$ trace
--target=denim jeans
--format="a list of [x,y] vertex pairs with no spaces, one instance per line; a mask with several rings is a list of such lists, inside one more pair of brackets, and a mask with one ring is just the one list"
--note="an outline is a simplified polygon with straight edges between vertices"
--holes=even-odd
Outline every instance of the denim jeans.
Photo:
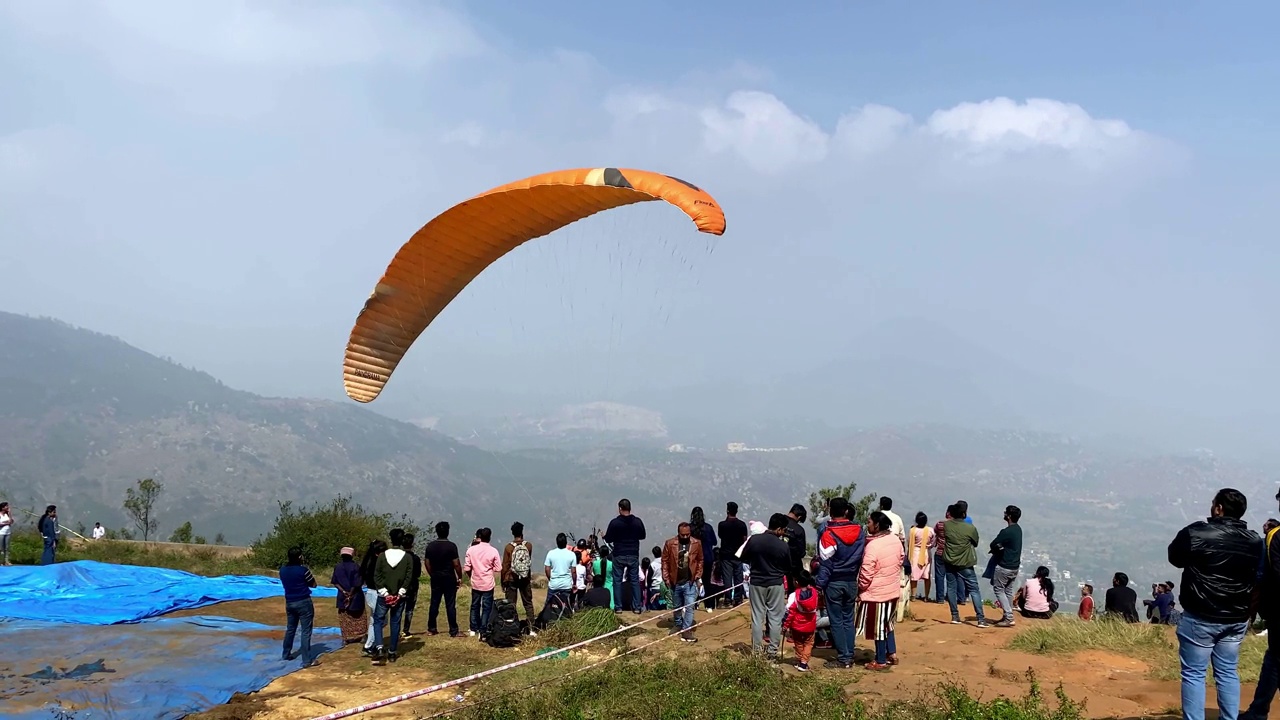
[[721,581],[728,587],[734,588],[720,597],[729,605],[735,606],[741,603],[745,597],[743,585],[743,563],[739,558],[732,556],[720,558],[720,567]]
[[835,648],[838,662],[852,664],[854,657],[855,635],[854,622],[855,605],[858,592],[856,581],[842,581],[829,582],[825,591],[827,609],[831,627],[832,642]]
[[311,598],[286,603],[287,622],[283,642],[283,651],[282,658],[287,661],[291,659],[295,635],[300,628],[301,634],[300,642],[301,646],[300,656],[304,667],[312,662],[311,645],[314,617],[314,605]]
[[401,634],[401,626],[403,614],[406,606],[404,597],[393,607],[389,607],[384,598],[379,597],[376,605],[374,621],[374,648],[384,647],[384,624],[389,613],[390,616],[390,630],[386,648],[391,654],[396,654]]
[[[752,618],[752,644],[753,652],[765,652],[769,658],[777,658],[783,634],[782,624],[786,607],[786,595],[784,587],[780,584],[771,586],[753,586],[750,590],[749,600]],[[769,642],[766,648],[763,641],[766,625],[769,630]]]
[[672,588],[673,598],[673,603],[675,607],[674,616],[674,630],[686,633],[694,623],[694,612],[698,599],[698,588],[696,583],[690,582],[678,583]]
[[1268,631],[1267,638],[1268,647],[1264,656],[1254,697],[1247,711],[1240,715],[1241,720],[1267,720],[1270,707],[1280,685],[1280,635],[1280,618],[1273,622],[1268,618],[1268,625],[1276,624],[1278,630],[1274,633]]
[[642,611],[641,590],[639,559],[635,557],[619,557],[614,559],[612,567],[612,584],[614,600],[614,608],[619,610],[627,605],[623,601],[623,593],[625,589],[623,579],[624,570],[627,570],[628,577],[634,580],[630,583],[631,597],[631,607],[638,612]]
[[471,593],[470,610],[470,630],[478,634],[487,632],[493,605],[494,590],[480,591],[472,589]]
[[378,596],[375,590],[366,588],[364,591],[365,605],[367,616],[367,634],[364,646],[365,650],[370,650],[375,647],[374,620],[376,613],[376,608],[378,600]]
[[1238,720],[1240,685],[1237,668],[1240,648],[1247,628],[1247,622],[1229,623],[1214,623],[1201,620],[1185,610],[1177,630],[1181,671],[1181,699],[1183,720],[1203,720],[1205,716],[1206,690],[1206,671],[1212,661],[1220,720]]
[[947,585],[945,565],[940,555],[935,554],[932,565],[933,585],[935,596],[935,600],[940,603],[945,601],[947,597]]
[[982,604],[982,598],[976,574],[972,567],[962,568],[946,565],[947,579],[947,596],[953,621],[961,620],[958,605],[961,592],[967,594],[972,603],[979,623],[985,621],[985,616]]
[[5,534],[0,534],[0,564],[8,564],[9,560],[11,533],[7,533]]
[[996,597],[1000,602],[1004,620],[1012,621],[1014,617],[1013,608],[1013,597],[1015,593],[1015,587],[1019,572],[1017,569],[1008,569],[998,566],[994,570],[992,582]]
[[885,640],[875,640],[875,662],[882,665],[888,663],[888,655],[896,654],[896,640],[894,631],[890,631]]

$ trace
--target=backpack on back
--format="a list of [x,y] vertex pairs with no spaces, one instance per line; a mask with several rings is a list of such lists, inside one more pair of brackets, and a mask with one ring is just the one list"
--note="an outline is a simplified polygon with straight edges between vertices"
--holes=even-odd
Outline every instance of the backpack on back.
[[515,605],[504,600],[497,600],[494,604],[489,625],[485,639],[488,645],[495,648],[506,648],[513,647],[519,644],[522,638],[521,627]]
[[524,542],[518,543],[512,543],[511,568],[512,573],[517,580],[523,580],[531,577],[531,568],[532,562],[528,544]]

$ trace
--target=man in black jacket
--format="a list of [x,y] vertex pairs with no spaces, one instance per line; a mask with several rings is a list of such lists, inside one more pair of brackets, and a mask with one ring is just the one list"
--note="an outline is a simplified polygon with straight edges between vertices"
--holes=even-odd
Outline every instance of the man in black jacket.
[[618,502],[618,515],[611,520],[603,539],[612,546],[612,580],[615,609],[619,613],[626,604],[623,599],[624,586],[623,577],[624,569],[628,574],[630,581],[630,606],[635,614],[639,615],[643,613],[643,605],[641,600],[640,563],[640,542],[646,539],[646,530],[643,522],[639,517],[632,514],[631,502],[624,498]]
[[788,547],[791,560],[791,566],[786,574],[788,590],[794,590],[800,573],[805,570],[804,558],[807,551],[806,534],[803,524],[807,518],[807,509],[802,505],[795,502],[787,515],[788,523],[784,535]]
[[[1267,646],[1253,700],[1247,711],[1240,715],[1240,720],[1267,720],[1270,706],[1280,685],[1280,532],[1271,531],[1266,534],[1262,561],[1262,570],[1257,610],[1268,626]],[[1276,501],[1280,505],[1280,492],[1276,492]]]
[[748,529],[745,523],[737,517],[739,509],[737,502],[728,502],[726,506],[726,519],[718,524],[718,535],[721,547],[720,558],[720,574],[724,585],[734,587],[727,595],[728,602],[735,607],[740,604],[745,596],[743,585],[743,564],[737,553],[748,539]]
[[1204,718],[1206,697],[1205,682],[1207,668],[1212,660],[1220,717],[1229,719],[1238,717],[1240,689],[1237,668],[1240,648],[1250,615],[1258,561],[1263,549],[1261,539],[1242,520],[1248,501],[1238,490],[1226,488],[1214,496],[1209,519],[1193,523],[1180,531],[1168,548],[1168,560],[1173,566],[1183,569],[1180,598],[1183,614],[1177,630],[1181,668],[1181,696],[1183,717],[1189,720]]

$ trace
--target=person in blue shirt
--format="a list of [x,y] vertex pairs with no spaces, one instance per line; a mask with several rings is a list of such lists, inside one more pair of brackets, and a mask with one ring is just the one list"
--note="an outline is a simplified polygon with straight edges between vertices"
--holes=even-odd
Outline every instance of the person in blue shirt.
[[283,641],[283,660],[288,661],[294,658],[292,651],[295,635],[301,625],[301,658],[303,667],[310,667],[316,664],[311,652],[311,641],[314,618],[314,606],[311,595],[311,589],[316,587],[317,583],[310,569],[305,566],[301,547],[296,546],[289,549],[287,555],[287,563],[279,570],[279,577],[284,590],[287,620],[286,630]]

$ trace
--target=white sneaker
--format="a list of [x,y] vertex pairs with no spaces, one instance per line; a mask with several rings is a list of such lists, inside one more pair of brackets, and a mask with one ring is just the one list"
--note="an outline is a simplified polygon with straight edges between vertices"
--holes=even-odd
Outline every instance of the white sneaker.
[[1258,633],[1257,632],[1257,637],[1266,637],[1268,633],[1268,629],[1263,629],[1263,630]]
[[468,637],[476,637],[477,635],[477,633],[473,631],[469,631],[468,633]]

